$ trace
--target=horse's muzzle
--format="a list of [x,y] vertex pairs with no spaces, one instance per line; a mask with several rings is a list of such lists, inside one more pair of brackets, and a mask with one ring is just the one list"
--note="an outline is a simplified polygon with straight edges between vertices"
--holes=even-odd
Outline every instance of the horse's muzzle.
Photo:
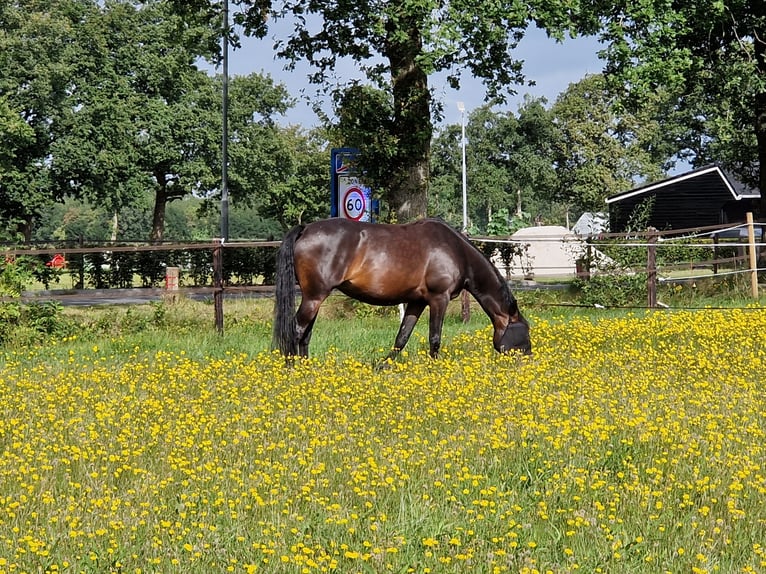
[[531,354],[531,343],[529,327],[525,322],[519,321],[518,322],[510,323],[506,329],[500,341],[500,348],[501,352],[515,350],[520,350],[526,355]]

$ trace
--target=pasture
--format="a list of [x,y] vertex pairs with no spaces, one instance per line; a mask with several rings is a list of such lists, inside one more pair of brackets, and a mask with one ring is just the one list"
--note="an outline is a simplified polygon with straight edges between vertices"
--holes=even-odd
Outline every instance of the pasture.
[[62,338],[40,347],[6,351],[0,377],[0,572],[171,572],[512,573],[759,572],[766,570],[766,401],[761,383],[766,365],[764,309],[636,312],[587,317],[526,311],[533,328],[534,356],[496,355],[491,346],[492,329],[480,311],[468,326],[448,316],[441,358],[430,360],[424,320],[400,360],[375,373],[371,358],[383,354],[396,332],[397,317],[321,318],[316,325],[314,357],[286,368],[282,358],[268,351],[268,311],[256,311],[229,324],[224,338],[199,333],[193,323],[175,323],[169,332],[139,327],[137,334]]

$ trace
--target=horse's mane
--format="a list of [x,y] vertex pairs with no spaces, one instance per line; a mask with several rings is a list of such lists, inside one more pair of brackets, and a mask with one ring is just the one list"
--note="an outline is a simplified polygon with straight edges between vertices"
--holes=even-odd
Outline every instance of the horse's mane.
[[428,220],[442,225],[449,230],[472,251],[480,256],[489,266],[499,281],[501,290],[501,294],[509,309],[516,301],[511,292],[507,282],[502,276],[498,269],[480,249],[469,240],[468,236],[459,231],[444,220],[440,218],[432,218]]

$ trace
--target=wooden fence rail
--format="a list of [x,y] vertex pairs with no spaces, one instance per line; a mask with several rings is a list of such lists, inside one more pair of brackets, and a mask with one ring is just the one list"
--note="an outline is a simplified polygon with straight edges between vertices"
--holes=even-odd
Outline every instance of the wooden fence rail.
[[[657,307],[657,283],[661,271],[690,267],[711,267],[714,273],[718,273],[720,265],[748,261],[753,297],[758,297],[757,268],[757,248],[762,244],[756,244],[752,216],[748,214],[747,255],[723,258],[716,256],[722,245],[718,240],[716,232],[736,228],[731,225],[710,226],[668,231],[659,231],[654,229],[626,234],[605,233],[589,239],[585,245],[589,251],[601,245],[616,245],[627,248],[646,249],[647,307],[652,308]],[[223,253],[225,249],[254,248],[277,248],[281,241],[236,241],[222,242],[219,238],[209,242],[199,242],[174,244],[112,245],[96,247],[45,247],[39,248],[13,247],[2,250],[7,260],[16,256],[75,255],[93,253],[180,251],[205,250],[210,251],[213,270],[213,287],[180,287],[178,281],[173,282],[179,294],[212,294],[214,301],[215,323],[218,332],[223,333],[223,311],[224,293],[253,292],[268,294],[274,290],[271,285],[247,286],[224,285]],[[710,234],[704,245],[713,244],[713,259],[697,262],[657,267],[657,250],[663,240],[670,242],[672,238],[690,234]],[[26,294],[22,300],[29,301],[73,299],[84,295],[68,292],[56,295],[50,293],[38,295]],[[536,239],[515,240],[509,237],[482,237],[470,237],[473,242],[530,243]],[[160,288],[125,289],[126,298],[137,291],[155,294],[165,292]],[[591,270],[589,264],[587,269],[577,268],[576,275],[582,279],[588,279]],[[96,290],[85,290],[86,296],[96,299],[110,297],[102,293],[96,294]],[[672,244],[678,247],[698,247],[700,243]],[[552,241],[553,237],[540,240]],[[121,290],[103,290],[113,292]]]

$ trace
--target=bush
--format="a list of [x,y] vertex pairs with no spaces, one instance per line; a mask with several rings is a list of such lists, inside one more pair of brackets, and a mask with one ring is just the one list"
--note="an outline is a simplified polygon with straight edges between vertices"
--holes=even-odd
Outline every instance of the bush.
[[646,287],[646,276],[642,274],[623,275],[597,275],[588,280],[577,279],[573,284],[575,289],[579,292],[580,302],[586,305],[621,306],[634,305],[642,305],[646,303],[647,292]]
[[75,333],[77,329],[75,322],[63,314],[63,307],[60,303],[54,302],[35,303],[28,305],[22,305],[18,300],[0,304],[0,344],[5,344],[13,342],[14,346],[21,346],[31,344],[38,344],[50,337],[65,337]]

